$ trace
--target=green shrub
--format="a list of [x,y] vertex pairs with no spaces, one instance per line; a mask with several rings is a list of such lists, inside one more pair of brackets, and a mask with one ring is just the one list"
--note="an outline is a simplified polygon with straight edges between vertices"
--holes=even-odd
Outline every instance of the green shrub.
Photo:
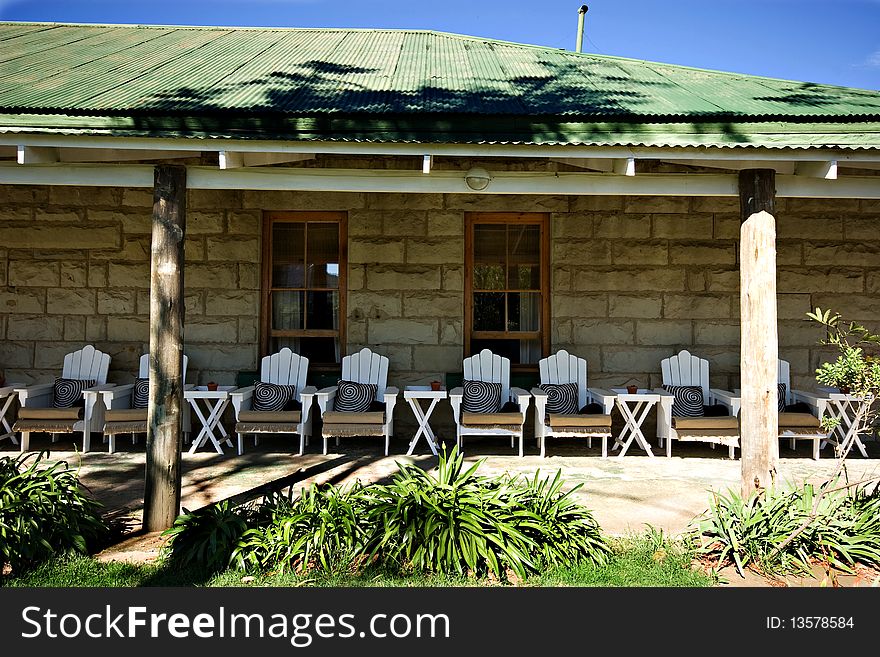
[[47,451],[0,458],[0,567],[7,565],[14,571],[29,568],[53,556],[68,552],[85,554],[108,534],[99,512],[101,505],[89,497],[80,485],[76,471],[69,468],[65,461],[43,466]]
[[247,529],[246,510],[234,507],[227,499],[192,512],[184,508],[184,513],[176,518],[173,526],[162,534],[170,538],[162,547],[166,558],[174,567],[198,567],[214,572],[226,567],[239,540]]
[[228,506],[180,517],[169,532],[168,552],[177,563],[203,563],[216,568],[227,564],[245,571],[352,573],[374,564],[394,573],[419,571],[434,574],[487,576],[505,580],[511,572],[522,578],[546,568],[583,562],[604,563],[610,550],[589,510],[573,501],[570,493],[561,493],[561,474],[552,479],[476,476],[477,463],[464,470],[462,457],[455,449],[448,455],[442,453],[436,472],[427,472],[411,464],[398,464],[398,471],[388,485],[310,486],[295,500],[273,495],[255,507],[234,509]]
[[825,561],[842,570],[850,570],[854,564],[880,565],[880,493],[878,487],[850,490],[827,481],[824,485],[827,491],[814,511],[817,492],[811,484],[804,484],[801,488],[786,492],[771,490],[744,499],[732,490],[727,496],[715,494],[708,510],[698,521],[694,528],[694,534],[700,545],[701,552],[711,555],[721,563],[732,560],[741,574],[750,563],[769,574],[808,573],[813,561]]

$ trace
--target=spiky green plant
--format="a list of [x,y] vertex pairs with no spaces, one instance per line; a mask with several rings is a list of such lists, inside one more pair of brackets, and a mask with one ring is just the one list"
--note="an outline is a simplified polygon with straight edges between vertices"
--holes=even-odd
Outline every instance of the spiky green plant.
[[80,484],[77,472],[62,461],[45,465],[49,452],[40,452],[0,458],[0,566],[9,565],[13,571],[25,569],[55,555],[70,552],[85,554],[107,534],[108,530],[100,515],[101,505],[90,497]]
[[243,533],[247,530],[246,509],[234,507],[228,499],[192,512],[187,510],[175,519],[173,526],[163,533],[168,539],[163,546],[163,556],[173,565],[179,567],[200,567],[212,572],[220,570],[228,565],[231,555]]

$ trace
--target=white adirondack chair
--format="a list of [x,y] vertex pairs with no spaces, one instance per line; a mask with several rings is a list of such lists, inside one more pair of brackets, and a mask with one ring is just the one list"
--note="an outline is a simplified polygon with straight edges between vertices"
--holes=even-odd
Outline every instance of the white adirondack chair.
[[[713,446],[720,444],[728,446],[730,459],[735,457],[735,450],[739,445],[739,434],[738,423],[735,413],[729,416],[693,418],[675,418],[672,413],[672,406],[675,398],[673,394],[662,388],[658,388],[654,391],[661,396],[657,414],[657,428],[661,446],[666,443],[667,457],[671,457],[672,440],[706,442]],[[702,388],[704,403],[708,405],[723,403],[730,393],[709,387],[709,365],[707,360],[693,355],[685,349],[677,354],[661,361],[661,369],[663,385],[699,386]]]
[[383,436],[385,440],[385,455],[389,454],[390,438],[393,433],[393,411],[399,391],[396,387],[387,387],[387,380],[389,361],[388,357],[377,354],[366,347],[357,353],[346,356],[342,359],[341,379],[363,384],[377,384],[376,400],[384,403],[385,408],[384,412],[347,413],[333,410],[334,402],[338,386],[331,386],[321,390],[316,393],[322,419],[323,453],[327,453],[329,437],[334,437],[338,446],[340,437],[361,436]]
[[[828,399],[818,395],[799,390],[792,390],[790,372],[790,362],[779,358],[777,382],[786,386],[785,405],[790,405],[796,402],[806,403],[811,409],[810,413],[786,412],[779,414],[778,434],[780,439],[789,439],[789,446],[793,451],[796,447],[796,441],[800,439],[812,441],[812,458],[818,461],[823,442],[830,440],[831,433],[823,430],[820,423],[827,410]],[[716,391],[715,397],[718,402],[724,404],[732,415],[739,415],[741,408],[740,389],[732,392]]]
[[602,456],[607,457],[608,439],[611,435],[611,415],[615,401],[614,395],[608,391],[587,387],[587,363],[585,359],[570,354],[565,350],[561,350],[553,355],[539,361],[540,384],[557,384],[576,383],[578,387],[578,409],[589,403],[597,403],[602,405],[604,413],[592,415],[555,416],[551,418],[545,411],[548,397],[548,393],[539,387],[532,388],[531,393],[535,400],[535,435],[540,449],[541,457],[545,456],[546,439],[556,437],[588,437],[588,447],[592,447],[592,437],[602,438]]
[[483,436],[511,436],[511,446],[515,447],[515,440],[519,438],[519,455],[524,457],[523,428],[531,395],[521,388],[510,388],[510,359],[494,354],[488,349],[484,349],[478,354],[463,360],[464,379],[501,384],[501,405],[513,400],[520,409],[514,413],[491,413],[483,414],[462,412],[463,387],[457,387],[450,391],[449,397],[456,426],[456,435],[459,451],[463,453],[464,435]]
[[298,434],[300,438],[299,456],[303,454],[311,434],[312,420],[311,408],[317,389],[313,386],[306,386],[309,358],[298,355],[285,346],[278,352],[262,358],[259,381],[267,383],[295,386],[294,399],[302,405],[301,411],[252,411],[253,398],[255,386],[250,386],[233,391],[230,395],[236,416],[236,430],[238,441],[238,455],[244,454],[244,435],[253,434],[256,446],[260,433],[276,434],[283,433]]
[[[82,432],[84,453],[90,450],[91,431],[104,424],[104,405],[97,395],[84,395],[84,405],[82,417],[77,417],[79,409],[54,409],[54,383],[47,383],[16,388],[20,405],[18,419],[13,427],[14,431],[20,432],[20,444],[22,453],[29,450],[30,432],[44,432],[52,434],[53,443],[57,440],[58,434]],[[61,378],[96,381],[90,391],[101,391],[115,386],[107,383],[110,360],[110,356],[89,345],[64,357]]]
[[[134,384],[123,384],[103,391],[89,390],[84,393],[87,400],[90,395],[100,395],[103,399],[103,405],[105,412],[103,428],[104,438],[108,445],[108,453],[115,453],[116,445],[116,435],[130,433],[132,437],[132,444],[135,444],[137,434],[147,432],[147,409],[133,409],[134,393]],[[184,438],[187,442],[191,431],[191,416],[189,404],[182,400],[181,409],[181,421]],[[149,378],[149,353],[141,355],[139,362],[138,378]],[[188,356],[182,355],[182,377],[185,382],[188,364]],[[184,384],[184,391],[192,385]]]

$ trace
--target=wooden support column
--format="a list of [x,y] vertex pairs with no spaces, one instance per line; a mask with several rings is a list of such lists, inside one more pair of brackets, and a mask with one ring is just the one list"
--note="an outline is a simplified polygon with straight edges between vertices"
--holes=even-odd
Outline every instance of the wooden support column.
[[740,251],[741,387],[740,433],[741,439],[741,492],[745,497],[769,487],[775,482],[778,465],[779,442],[778,435],[778,347],[776,273],[776,237],[775,220],[772,212],[775,208],[775,174],[773,170],[755,169],[740,172],[740,193],[742,216]]
[[184,308],[183,281],[186,216],[186,167],[161,164],[155,168],[152,225],[150,300],[150,342],[149,399],[146,450],[145,502],[143,524],[145,531],[159,531],[169,528],[179,513],[181,494],[181,468],[183,383],[182,368]]

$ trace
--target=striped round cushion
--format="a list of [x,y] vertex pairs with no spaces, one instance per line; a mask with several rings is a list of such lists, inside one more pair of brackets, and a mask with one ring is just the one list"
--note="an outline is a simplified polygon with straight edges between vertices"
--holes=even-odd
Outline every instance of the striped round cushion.
[[702,417],[704,414],[704,403],[702,387],[698,386],[670,385],[663,385],[664,388],[675,396],[672,407],[672,415],[676,417]]
[[82,401],[82,391],[95,385],[96,381],[92,380],[66,379],[68,378],[57,377],[54,382],[53,389],[53,405],[57,408],[70,408]]
[[148,407],[149,395],[149,378],[137,378],[134,384],[132,402],[132,408],[141,409]]
[[543,383],[538,387],[547,393],[546,412],[556,414],[576,414],[578,411],[578,383],[553,384]]
[[501,383],[496,383],[473,380],[463,380],[463,386],[462,411],[472,413],[494,413],[499,411],[501,407],[501,392],[502,388]]
[[778,383],[778,412],[784,412],[786,408],[787,390],[787,385],[784,383]]
[[254,386],[254,393],[252,406],[252,410],[257,411],[281,411],[294,397],[296,389],[295,385],[272,384],[267,382],[257,381]]
[[368,410],[373,402],[376,398],[378,390],[377,384],[365,384],[344,380],[339,380],[337,386],[337,392],[335,398],[333,410],[341,412],[364,412]]

